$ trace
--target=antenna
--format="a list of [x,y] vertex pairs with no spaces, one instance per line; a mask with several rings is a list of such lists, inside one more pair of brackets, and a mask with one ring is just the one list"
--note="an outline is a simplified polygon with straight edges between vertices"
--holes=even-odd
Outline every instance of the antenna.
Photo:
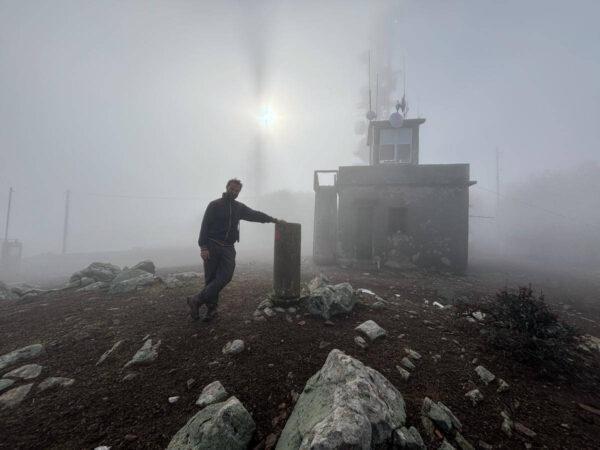
[[367,120],[371,121],[374,120],[377,116],[376,111],[375,113],[372,109],[372,100],[371,79],[371,50],[369,50],[368,67],[369,92],[369,110],[366,115]]
[[377,71],[376,76],[376,97],[375,104],[376,102],[375,109],[375,113],[378,114],[379,110],[378,106],[379,88],[379,74]]

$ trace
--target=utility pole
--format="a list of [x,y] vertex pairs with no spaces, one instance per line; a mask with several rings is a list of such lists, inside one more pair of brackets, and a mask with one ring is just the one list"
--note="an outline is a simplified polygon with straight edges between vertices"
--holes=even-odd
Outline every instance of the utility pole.
[[9,188],[8,206],[6,218],[6,222],[4,239],[5,243],[8,239],[8,235],[10,220],[11,205],[12,199],[12,195],[14,191],[12,187]]
[[69,214],[70,198],[70,190],[66,191],[65,203],[64,226],[63,231],[62,254],[66,254],[67,247],[68,227]]

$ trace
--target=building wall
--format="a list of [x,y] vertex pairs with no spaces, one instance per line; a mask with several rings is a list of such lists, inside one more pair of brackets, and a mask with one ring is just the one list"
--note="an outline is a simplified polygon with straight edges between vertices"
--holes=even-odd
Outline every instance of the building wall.
[[[391,267],[419,266],[428,267],[438,267],[460,271],[466,270],[468,259],[468,237],[469,165],[396,165],[392,166],[377,166],[341,167],[338,182],[339,208],[338,241],[338,260],[347,263],[369,257]],[[396,212],[400,211],[402,230],[393,232],[390,228],[390,208],[398,208]],[[372,247],[372,255],[365,255],[365,245]]]

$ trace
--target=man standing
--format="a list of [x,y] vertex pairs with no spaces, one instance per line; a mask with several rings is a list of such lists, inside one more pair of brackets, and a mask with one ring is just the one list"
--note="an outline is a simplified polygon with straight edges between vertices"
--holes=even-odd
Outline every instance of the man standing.
[[242,203],[236,200],[242,188],[242,182],[237,179],[232,179],[227,182],[226,191],[221,198],[213,201],[208,205],[203,218],[198,243],[201,249],[201,256],[203,260],[205,279],[205,288],[199,293],[186,299],[190,310],[190,315],[196,321],[199,317],[199,307],[204,304],[208,307],[204,321],[210,321],[215,317],[219,294],[222,289],[230,282],[234,273],[236,252],[234,246],[235,242],[239,242],[239,220],[266,223],[278,223],[278,220],[264,213],[253,210]]

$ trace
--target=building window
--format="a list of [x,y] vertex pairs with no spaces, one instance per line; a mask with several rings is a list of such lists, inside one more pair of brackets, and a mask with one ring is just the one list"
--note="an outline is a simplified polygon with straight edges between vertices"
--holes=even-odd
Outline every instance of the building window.
[[405,233],[407,232],[407,208],[389,208],[388,213],[388,235],[392,235],[398,232]]
[[383,163],[411,163],[412,138],[412,128],[384,128],[380,130],[379,153],[379,160]]

